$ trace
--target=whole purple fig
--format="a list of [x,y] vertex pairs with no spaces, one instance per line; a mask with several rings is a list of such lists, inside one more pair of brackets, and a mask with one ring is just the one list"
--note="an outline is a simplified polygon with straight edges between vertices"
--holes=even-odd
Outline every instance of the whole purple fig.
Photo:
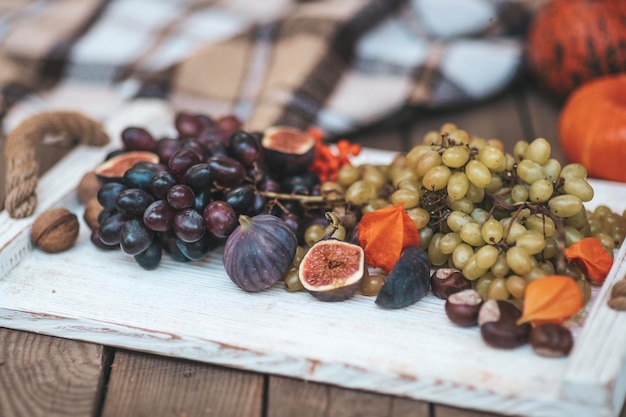
[[245,291],[256,292],[269,288],[280,279],[287,271],[292,263],[298,244],[296,235],[283,220],[273,215],[263,214],[251,217],[239,215],[239,224],[227,239],[224,249],[223,261],[226,272],[233,282]]

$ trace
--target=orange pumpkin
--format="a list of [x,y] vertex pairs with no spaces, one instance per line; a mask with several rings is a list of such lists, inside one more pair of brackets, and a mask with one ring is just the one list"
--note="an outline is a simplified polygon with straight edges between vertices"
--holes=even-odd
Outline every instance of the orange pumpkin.
[[626,182],[626,73],[614,76],[605,76],[589,82],[576,89],[568,98],[560,114],[558,130],[560,144],[568,161],[581,163],[586,166],[589,175],[593,177]]
[[559,98],[563,98],[575,88],[586,81],[601,76],[626,71],[626,5],[626,0],[554,0],[535,14],[528,33],[526,53],[529,67],[539,84]]

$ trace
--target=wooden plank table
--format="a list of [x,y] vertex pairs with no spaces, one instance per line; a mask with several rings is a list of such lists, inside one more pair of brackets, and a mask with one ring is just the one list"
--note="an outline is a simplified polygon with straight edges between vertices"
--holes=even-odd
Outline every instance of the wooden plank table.
[[[289,378],[238,370],[191,361],[168,358],[95,344],[0,328],[0,417],[21,416],[27,417],[46,416],[155,416],[190,417],[194,416],[321,417],[451,417],[496,416],[492,414],[374,393],[347,389]],[[540,95],[531,87],[521,84],[486,102],[468,108],[408,113],[374,129],[354,135],[349,138],[365,146],[404,152],[420,142],[424,133],[449,121],[470,132],[489,138],[500,138],[510,152],[515,141],[543,136],[552,142],[554,158],[564,161],[556,140],[556,124],[559,107]],[[67,151],[59,148],[41,148],[37,150],[43,172],[55,163]],[[4,165],[0,165],[0,190],[4,190]],[[620,416],[626,417],[626,407]]]

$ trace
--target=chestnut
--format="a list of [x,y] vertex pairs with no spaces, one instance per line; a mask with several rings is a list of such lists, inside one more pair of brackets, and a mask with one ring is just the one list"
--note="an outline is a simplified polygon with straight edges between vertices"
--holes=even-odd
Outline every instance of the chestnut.
[[565,327],[559,324],[550,323],[535,325],[530,334],[530,343],[534,351],[539,355],[547,357],[560,357],[567,356],[570,352],[573,346],[573,337],[571,331]]
[[478,321],[478,314],[483,302],[482,298],[478,292],[472,289],[466,289],[450,295],[448,297],[445,304],[445,311],[450,321],[462,327],[469,327],[477,325]]
[[441,299],[447,299],[451,294],[472,288],[471,282],[465,278],[460,270],[453,268],[440,268],[433,272],[430,280],[432,293]]
[[512,349],[523,345],[528,342],[532,327],[530,323],[517,324],[518,319],[522,316],[522,312],[510,302],[502,300],[492,300],[485,301],[480,309],[478,317],[478,322],[483,340],[489,345],[496,348],[505,349]]

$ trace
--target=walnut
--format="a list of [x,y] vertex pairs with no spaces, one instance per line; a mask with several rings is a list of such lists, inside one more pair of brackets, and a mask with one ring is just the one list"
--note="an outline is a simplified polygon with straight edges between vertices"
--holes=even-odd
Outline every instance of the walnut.
[[77,192],[78,198],[81,203],[85,204],[94,197],[96,196],[101,186],[100,180],[99,180],[94,172],[90,171],[83,175],[79,183],[77,188]]
[[85,203],[85,208],[83,217],[86,223],[92,231],[99,229],[99,223],[98,218],[103,209],[102,205],[98,201],[97,197],[93,197]]
[[64,208],[53,208],[42,213],[34,222],[31,229],[31,240],[35,246],[46,252],[55,253],[66,250],[74,244],[77,238],[79,230],[79,223],[76,215]]

